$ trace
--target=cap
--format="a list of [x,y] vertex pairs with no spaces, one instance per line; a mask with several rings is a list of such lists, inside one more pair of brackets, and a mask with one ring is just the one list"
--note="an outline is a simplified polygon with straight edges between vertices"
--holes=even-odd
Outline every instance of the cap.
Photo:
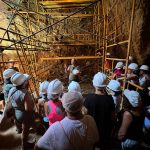
[[65,93],[62,97],[62,104],[65,110],[72,113],[75,113],[81,110],[83,103],[83,98],[80,92],[69,92]]
[[98,88],[99,87],[106,87],[107,82],[107,78],[106,75],[100,72],[98,72],[98,73],[94,75],[93,82],[93,86]]
[[138,65],[136,63],[132,63],[127,67],[130,69],[134,70],[138,70]]
[[8,79],[9,78],[13,76],[11,75],[13,75],[17,72],[13,69],[8,69],[3,72],[3,77],[4,79]]
[[73,81],[69,84],[68,89],[68,91],[72,91],[73,92],[74,91],[81,92],[81,90],[80,86],[78,82]]
[[24,82],[25,84],[25,81],[29,80],[29,76],[30,77],[28,74],[24,74],[20,72],[16,72],[11,78],[11,82],[12,82],[14,86],[19,86],[23,84]]
[[132,91],[131,89],[131,91],[127,89],[124,90],[124,95],[125,95],[129,102],[132,106],[133,107],[138,107],[139,106],[141,102],[141,98],[138,92],[136,91]]

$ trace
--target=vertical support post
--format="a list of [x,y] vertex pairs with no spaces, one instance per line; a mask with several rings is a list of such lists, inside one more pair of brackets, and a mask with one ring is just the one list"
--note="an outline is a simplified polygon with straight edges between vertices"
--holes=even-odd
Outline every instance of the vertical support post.
[[[135,6],[135,0],[132,0],[132,10],[130,24],[129,36],[128,43],[127,53],[126,57],[127,55],[126,60],[125,72],[125,76],[127,75],[127,71],[129,59],[130,52],[131,46],[132,36],[133,22],[134,18]],[[126,77],[125,78],[123,86],[123,89],[125,89],[126,83]]]

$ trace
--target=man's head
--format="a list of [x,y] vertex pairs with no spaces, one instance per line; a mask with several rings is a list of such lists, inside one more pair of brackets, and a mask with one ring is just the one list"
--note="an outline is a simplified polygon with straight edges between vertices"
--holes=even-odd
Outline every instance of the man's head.
[[15,63],[15,60],[11,59],[10,58],[8,65],[9,65],[9,69],[10,68],[14,67]]
[[73,92],[69,92],[65,93],[62,97],[62,104],[66,112],[73,114],[75,114],[81,111],[83,103],[83,98],[80,92],[75,92],[75,91]]

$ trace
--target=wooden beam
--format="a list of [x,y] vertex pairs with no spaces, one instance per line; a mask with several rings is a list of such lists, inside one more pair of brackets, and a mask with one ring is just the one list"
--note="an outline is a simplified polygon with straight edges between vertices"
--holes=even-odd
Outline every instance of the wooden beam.
[[119,45],[126,44],[130,41],[128,40],[124,40],[126,41],[123,41],[109,45],[106,46],[107,48]]
[[53,47],[54,45],[57,46],[61,46],[74,45],[78,46],[83,45],[95,45],[97,43],[89,43],[87,40],[87,43],[67,43],[69,42],[63,43],[51,43]]
[[84,7],[89,5],[87,4],[70,4],[66,5],[43,5],[44,8],[48,9],[61,8],[66,8],[79,7]]
[[121,61],[126,61],[126,59],[113,58],[105,58],[108,60]]
[[[73,34],[69,33],[71,34],[63,34],[63,36],[85,36],[92,35],[87,33],[77,34]],[[54,37],[58,35],[54,34],[49,34],[46,36],[50,37]]]
[[90,3],[97,1],[95,0],[58,0],[54,1],[41,1],[38,3],[45,5],[56,5],[59,4],[57,5],[70,4],[74,4],[72,3],[77,4]]
[[73,59],[99,59],[103,57],[99,56],[73,56],[71,57],[54,57],[46,58],[42,58],[40,59],[44,61],[45,60],[66,60],[70,59],[68,60]]
[[143,90],[144,88],[138,85],[133,83],[134,82],[129,82],[128,80],[128,84],[129,84],[135,87],[140,90]]
[[[35,14],[39,13],[37,14],[48,15],[52,15],[52,17],[65,17],[69,15],[70,15],[70,13],[66,13],[54,12],[36,12],[38,13],[30,11],[29,12],[25,11],[19,11],[20,14]],[[78,14],[71,16],[72,17],[91,17],[96,15],[98,14]]]

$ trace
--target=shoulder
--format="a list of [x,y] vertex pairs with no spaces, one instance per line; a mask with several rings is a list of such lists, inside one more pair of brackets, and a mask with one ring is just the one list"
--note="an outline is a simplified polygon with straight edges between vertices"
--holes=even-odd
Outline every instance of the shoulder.
[[87,120],[93,122],[94,121],[93,117],[89,115],[85,115],[83,119],[83,120]]
[[132,116],[131,112],[127,111],[126,110],[123,114],[123,117],[126,118],[132,118]]

